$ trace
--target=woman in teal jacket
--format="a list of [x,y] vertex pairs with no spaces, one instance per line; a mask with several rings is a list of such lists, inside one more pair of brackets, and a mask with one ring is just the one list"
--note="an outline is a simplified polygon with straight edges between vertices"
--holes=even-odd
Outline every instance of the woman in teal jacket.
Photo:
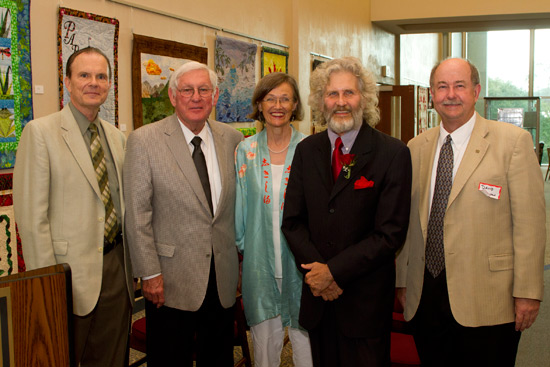
[[299,327],[298,320],[303,277],[296,267],[293,256],[280,229],[286,186],[296,145],[306,136],[291,127],[291,121],[302,119],[303,111],[295,78],[283,73],[272,73],[261,79],[256,88],[252,99],[253,111],[249,117],[261,121],[264,125],[264,130],[240,143],[236,151],[237,188],[236,201],[236,237],[239,250],[243,256],[242,291],[245,315],[250,326],[254,348],[254,366],[266,367],[279,366],[285,327],[290,326],[288,333],[293,347],[293,356],[295,367],[312,367],[310,344],[307,332]]

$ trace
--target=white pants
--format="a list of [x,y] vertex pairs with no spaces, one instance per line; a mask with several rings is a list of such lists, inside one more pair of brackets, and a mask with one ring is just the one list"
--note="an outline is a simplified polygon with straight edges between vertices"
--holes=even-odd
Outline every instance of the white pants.
[[[281,316],[266,320],[250,328],[252,337],[254,353],[254,367],[279,367],[280,365],[285,331],[282,325]],[[312,367],[312,356],[308,333],[299,329],[289,327],[288,330],[290,342],[292,343],[293,360],[295,367]]]

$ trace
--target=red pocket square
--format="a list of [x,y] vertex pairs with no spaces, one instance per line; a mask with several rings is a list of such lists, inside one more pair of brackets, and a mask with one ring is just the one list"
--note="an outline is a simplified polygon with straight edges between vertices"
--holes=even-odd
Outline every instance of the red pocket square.
[[364,176],[360,176],[362,177],[356,181],[355,181],[354,185],[354,189],[362,189],[369,188],[374,186],[374,182],[366,179]]

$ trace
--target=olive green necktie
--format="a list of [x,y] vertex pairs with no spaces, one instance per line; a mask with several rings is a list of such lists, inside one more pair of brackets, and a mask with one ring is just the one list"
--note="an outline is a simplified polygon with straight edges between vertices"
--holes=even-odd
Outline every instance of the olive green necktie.
[[105,208],[105,216],[104,237],[110,244],[115,239],[118,229],[116,211],[114,207],[109,186],[108,176],[103,149],[101,145],[98,133],[98,128],[94,123],[90,123],[89,129],[92,134],[90,143],[92,160],[99,186],[102,198]]

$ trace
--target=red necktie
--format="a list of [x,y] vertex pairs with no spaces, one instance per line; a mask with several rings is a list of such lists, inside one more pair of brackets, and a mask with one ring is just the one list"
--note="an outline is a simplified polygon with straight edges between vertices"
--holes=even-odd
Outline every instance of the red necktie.
[[332,159],[332,169],[333,173],[334,181],[336,181],[342,169],[342,159],[343,154],[341,150],[342,144],[343,146],[342,141],[340,137],[338,137],[335,142],[335,148],[333,152]]

